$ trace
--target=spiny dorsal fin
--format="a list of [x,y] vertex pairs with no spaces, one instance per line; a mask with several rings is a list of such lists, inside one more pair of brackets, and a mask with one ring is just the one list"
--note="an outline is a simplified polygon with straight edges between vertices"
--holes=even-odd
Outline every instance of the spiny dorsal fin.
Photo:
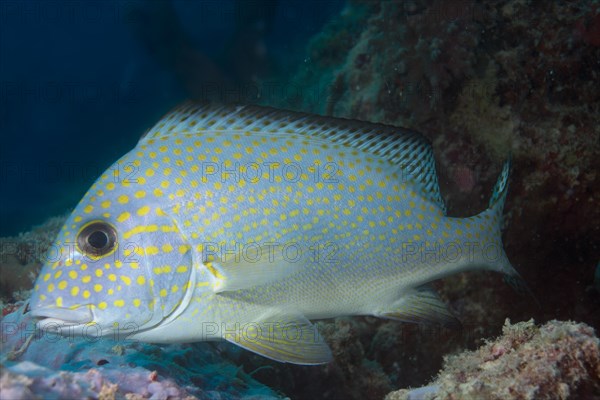
[[186,102],[172,110],[142,137],[141,142],[163,136],[175,134],[225,130],[232,131],[266,132],[276,134],[292,133],[321,139],[367,152],[385,159],[391,163],[400,167],[403,180],[409,180],[421,187],[424,196],[436,204],[445,212],[446,208],[440,193],[435,168],[435,161],[430,143],[420,133],[402,128],[386,125],[340,118],[328,117],[252,105],[224,105],[209,103]]

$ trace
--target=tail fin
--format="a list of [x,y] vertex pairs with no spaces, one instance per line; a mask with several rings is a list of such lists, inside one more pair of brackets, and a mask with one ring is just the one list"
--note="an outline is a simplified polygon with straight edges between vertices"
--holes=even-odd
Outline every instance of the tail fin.
[[486,249],[482,255],[485,268],[494,271],[500,272],[507,276],[518,276],[518,274],[511,265],[504,251],[501,238],[501,228],[503,223],[503,219],[502,215],[508,189],[508,181],[510,170],[510,158],[505,163],[498,179],[494,187],[489,203],[489,207],[478,215],[470,218],[474,223],[479,234],[475,236],[481,240],[480,246]]
[[489,203],[489,208],[493,208],[497,207],[500,211],[503,209],[505,201],[508,188],[508,179],[510,174],[511,164],[511,157],[509,157],[505,162],[499,177],[494,187]]

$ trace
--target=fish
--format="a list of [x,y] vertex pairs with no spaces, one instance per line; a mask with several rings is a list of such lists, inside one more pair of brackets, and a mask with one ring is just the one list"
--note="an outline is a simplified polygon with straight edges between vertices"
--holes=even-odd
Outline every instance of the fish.
[[135,147],[112,165],[94,183],[69,216],[48,253],[46,261],[36,281],[29,307],[39,329],[67,335],[110,337],[154,343],[177,343],[224,340],[275,361],[314,366],[332,361],[332,351],[312,321],[341,316],[367,315],[415,323],[430,322],[453,324],[458,320],[431,287],[431,282],[466,270],[489,270],[503,273],[509,282],[522,282],[504,252],[501,237],[502,214],[508,187],[510,159],[504,164],[486,210],[467,218],[448,217],[438,183],[432,144],[421,133],[403,128],[339,118],[319,116],[259,106],[187,102],[172,110],[144,134]]

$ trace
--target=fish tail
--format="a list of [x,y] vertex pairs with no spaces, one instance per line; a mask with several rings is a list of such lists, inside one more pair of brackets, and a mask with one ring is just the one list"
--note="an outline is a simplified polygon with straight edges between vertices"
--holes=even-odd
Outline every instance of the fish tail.
[[501,215],[505,202],[508,189],[508,182],[510,174],[511,166],[511,158],[510,155],[505,162],[493,190],[492,195],[489,202],[489,209],[498,209]]
[[476,229],[480,234],[479,239],[481,240],[476,245],[480,246],[482,250],[486,269],[494,270],[510,276],[518,273],[511,265],[504,251],[501,235],[501,230],[503,223],[503,210],[506,199],[508,188],[508,182],[510,171],[510,157],[504,164],[501,172],[494,187],[489,203],[489,207],[479,214],[470,218],[476,225]]

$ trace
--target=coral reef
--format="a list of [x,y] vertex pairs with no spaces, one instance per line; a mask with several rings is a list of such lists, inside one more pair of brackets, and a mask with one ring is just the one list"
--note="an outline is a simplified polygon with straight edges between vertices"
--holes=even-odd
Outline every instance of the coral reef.
[[487,343],[475,351],[470,351],[446,357],[444,368],[433,382],[423,391],[405,389],[388,394],[385,400],[398,400],[416,398],[441,400],[464,399],[514,399],[531,400],[536,399],[598,398],[600,394],[600,341],[595,335],[593,329],[585,324],[559,321],[551,321],[540,327],[535,326],[533,320],[512,324],[507,320],[503,328],[503,335],[496,340]]
[[[354,1],[349,3],[339,20],[334,22],[315,39],[309,48],[311,64],[301,68],[294,79],[303,87],[311,87],[317,78],[326,91],[317,103],[303,103],[295,106],[310,111],[344,117],[397,124],[402,126],[411,127],[430,118],[432,111],[443,109],[441,93],[467,77],[472,76],[476,60],[474,50],[478,43],[478,30],[471,14],[463,11],[464,2],[421,1],[409,2],[382,2]],[[349,26],[350,33],[343,35],[340,43],[340,34],[331,34],[341,27]],[[322,76],[332,76],[330,82],[323,82]],[[320,67],[325,71],[324,75],[316,72]],[[357,28],[363,28],[357,36]]]

